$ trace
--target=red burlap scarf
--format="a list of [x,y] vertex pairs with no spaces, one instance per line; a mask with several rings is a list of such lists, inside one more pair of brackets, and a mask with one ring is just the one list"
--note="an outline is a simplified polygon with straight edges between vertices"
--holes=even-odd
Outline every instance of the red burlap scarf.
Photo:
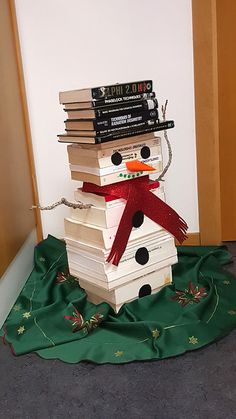
[[149,183],[149,176],[143,176],[143,177],[125,181],[105,186],[98,186],[91,183],[84,182],[82,190],[86,192],[101,194],[108,194],[118,198],[124,198],[127,202],[123,214],[121,218],[113,244],[109,255],[107,261],[117,266],[125,250],[133,225],[133,216],[137,211],[141,211],[148,217],[173,235],[181,243],[185,240],[186,236],[187,226],[186,222],[169,206],[159,198],[149,191],[148,185]]

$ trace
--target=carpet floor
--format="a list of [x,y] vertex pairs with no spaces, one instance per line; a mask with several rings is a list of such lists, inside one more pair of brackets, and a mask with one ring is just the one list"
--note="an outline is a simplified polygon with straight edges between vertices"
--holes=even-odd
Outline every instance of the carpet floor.
[[[0,387],[1,391],[0,406],[0,419],[55,419],[59,418],[98,419],[134,419],[138,418],[177,419],[236,419],[236,329],[230,334],[221,340],[206,347],[175,358],[151,362],[138,362],[121,365],[97,365],[85,362],[78,364],[66,364],[60,361],[42,359],[36,355],[32,354],[16,357],[11,354],[8,347],[0,344]],[[228,265],[228,269],[236,274],[236,243],[227,243],[235,263]]]

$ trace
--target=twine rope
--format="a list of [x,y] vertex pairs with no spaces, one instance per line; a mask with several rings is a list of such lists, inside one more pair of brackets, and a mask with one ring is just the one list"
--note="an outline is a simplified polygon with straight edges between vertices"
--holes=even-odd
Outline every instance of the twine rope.
[[30,208],[31,209],[37,209],[35,208],[42,210],[51,210],[55,208],[60,205],[64,205],[70,207],[74,209],[87,209],[92,207],[94,205],[90,204],[85,204],[80,201],[76,202],[71,202],[67,200],[67,199],[63,197],[58,201],[50,205],[43,207],[39,205],[35,205]]
[[[168,161],[165,167],[160,175],[156,180],[159,181],[164,181],[163,177],[164,177],[170,166],[172,162],[173,155],[171,146],[170,142],[168,138],[167,130],[164,130],[164,138],[167,144],[168,154]],[[166,119],[166,111],[168,103],[168,99],[167,101],[166,99],[164,107],[163,104],[161,108],[163,119],[164,122]]]

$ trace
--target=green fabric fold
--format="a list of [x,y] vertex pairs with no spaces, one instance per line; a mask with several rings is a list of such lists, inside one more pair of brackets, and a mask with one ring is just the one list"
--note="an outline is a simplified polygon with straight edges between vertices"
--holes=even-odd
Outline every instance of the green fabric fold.
[[[122,363],[139,360],[163,359],[205,346],[229,333],[236,326],[236,281],[232,274],[223,269],[223,265],[230,263],[231,257],[225,246],[178,246],[179,262],[173,268],[173,284],[165,287],[159,293],[141,298],[124,305],[117,315],[107,303],[95,305],[87,301],[86,294],[79,286],[78,280],[69,275],[65,243],[50,235],[48,238],[37,245],[35,249],[35,266],[1,331],[4,342],[10,345],[16,355],[34,352],[47,359],[57,358],[69,363],[75,363],[86,360],[98,363]],[[194,300],[189,293],[190,285],[196,295],[200,289],[204,289],[198,300]],[[182,291],[186,304],[182,306],[177,291]],[[96,314],[100,316],[97,324]],[[78,325],[80,330],[74,331]]]

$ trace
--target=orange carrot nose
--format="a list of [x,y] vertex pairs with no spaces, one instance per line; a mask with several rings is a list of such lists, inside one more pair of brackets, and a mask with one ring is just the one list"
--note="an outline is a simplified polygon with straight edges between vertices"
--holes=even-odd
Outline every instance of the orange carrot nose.
[[156,169],[146,164],[141,162],[138,160],[131,160],[133,161],[126,162],[126,166],[128,170],[132,172],[143,171],[151,171]]

